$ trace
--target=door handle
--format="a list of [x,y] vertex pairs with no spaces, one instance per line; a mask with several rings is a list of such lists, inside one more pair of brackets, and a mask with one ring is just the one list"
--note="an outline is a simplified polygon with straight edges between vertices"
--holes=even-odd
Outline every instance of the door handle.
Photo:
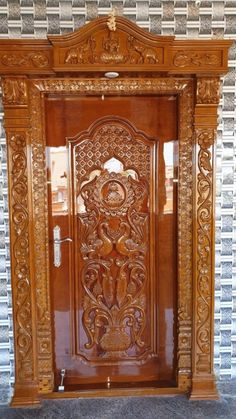
[[54,266],[58,268],[59,267],[61,266],[61,244],[65,242],[70,242],[74,241],[72,239],[68,237],[64,238],[61,239],[61,230],[59,226],[57,224],[53,229],[53,242],[54,260]]
[[71,242],[73,241],[71,238],[67,237],[66,238],[60,239],[54,239],[54,244],[60,244],[64,242],[68,242],[66,241]]

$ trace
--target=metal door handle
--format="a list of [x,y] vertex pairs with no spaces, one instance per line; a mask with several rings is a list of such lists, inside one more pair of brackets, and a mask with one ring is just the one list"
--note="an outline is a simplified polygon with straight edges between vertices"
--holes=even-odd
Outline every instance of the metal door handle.
[[61,265],[61,243],[66,242],[70,242],[74,241],[72,239],[68,237],[64,238],[61,239],[61,230],[59,226],[57,224],[53,229],[53,241],[54,259],[54,266],[56,267],[60,267]]
[[73,241],[71,238],[67,237],[66,238],[60,239],[54,239],[54,244],[60,244],[64,242],[68,242],[66,241],[71,242]]

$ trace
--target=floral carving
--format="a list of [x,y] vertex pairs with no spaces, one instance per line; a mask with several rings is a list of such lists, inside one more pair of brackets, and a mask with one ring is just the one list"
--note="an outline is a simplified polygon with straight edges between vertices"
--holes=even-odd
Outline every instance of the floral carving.
[[4,52],[0,57],[0,61],[2,65],[9,67],[28,67],[43,68],[48,66],[49,64],[49,58],[45,53],[41,52],[33,52],[33,51],[29,53],[25,52],[26,53],[8,53]]
[[26,80],[25,80],[21,78],[6,78],[2,80],[3,92],[3,100],[5,105],[23,105],[27,103],[27,89]]
[[196,364],[198,372],[211,373],[210,355],[211,343],[211,305],[212,291],[211,287],[212,277],[212,250],[211,246],[212,240],[212,207],[213,203],[212,162],[212,156],[211,147],[213,146],[215,134],[213,129],[198,128],[196,132],[197,139],[199,147],[198,160],[197,190],[198,194],[197,205],[197,270],[198,274],[197,283],[197,347],[197,357]]
[[[146,327],[152,327],[151,321],[146,320],[151,318],[146,305],[148,275],[147,268],[149,261],[149,232],[148,185],[147,180],[150,176],[150,158],[152,143],[147,144],[148,139],[143,134],[135,132],[127,122],[115,117],[100,118],[86,133],[82,133],[76,140],[72,139],[71,146],[74,150],[73,154],[77,186],[77,192],[81,208],[78,214],[78,221],[81,275],[78,282],[83,284],[83,315],[82,324],[88,336],[88,342],[80,350],[87,360],[94,362],[99,361],[99,365],[107,359],[113,362],[123,359],[131,361],[133,356],[135,361],[146,356],[151,343],[144,340],[142,335]],[[109,171],[105,167],[105,163],[114,158],[119,161],[122,168],[120,172]],[[104,351],[102,358],[96,354],[100,351],[88,351],[97,346]],[[97,174],[95,178],[91,175],[95,169]],[[132,356],[129,351],[132,346]]]
[[220,66],[221,64],[221,56],[212,53],[200,52],[199,53],[191,51],[184,51],[182,50],[177,52],[174,56],[173,62],[175,67],[178,67],[183,68],[188,66],[193,67],[202,67],[207,66],[211,67],[216,66]]
[[28,191],[27,172],[26,149],[26,142],[25,133],[20,133],[11,133],[9,136],[9,146],[11,162],[11,196],[12,218],[13,242],[12,248],[14,279],[14,298],[16,314],[16,320],[15,324],[16,332],[16,339],[17,377],[16,379],[22,381],[33,381],[33,357],[32,352],[33,348],[32,339],[31,304],[31,291],[29,267],[29,246],[28,223],[29,219],[28,210]]
[[210,103],[214,104],[218,104],[219,100],[219,79],[217,78],[199,78],[197,82],[197,100],[198,104],[210,104]]
[[182,91],[180,98],[180,110],[179,125],[180,129],[179,138],[179,192],[178,212],[179,216],[178,221],[179,242],[178,246],[179,258],[179,274],[178,301],[178,350],[177,354],[178,358],[179,380],[180,385],[189,386],[191,373],[191,350],[192,328],[192,285],[191,281],[192,275],[192,257],[191,253],[192,245],[192,219],[193,215],[192,202],[192,167],[191,167],[193,143],[193,131],[192,127],[193,121],[193,86],[190,82]]
[[47,215],[47,203],[45,157],[45,153],[42,130],[41,115],[39,111],[41,104],[40,92],[32,84],[30,94],[32,100],[31,105],[31,121],[32,131],[31,135],[32,155],[32,174],[33,196],[33,209],[35,218],[34,225],[34,244],[35,266],[35,273],[37,312],[37,336],[38,358],[38,370],[39,388],[40,392],[45,392],[52,391],[53,387],[52,352],[51,327],[49,293],[49,285],[47,276],[49,259],[48,260]]

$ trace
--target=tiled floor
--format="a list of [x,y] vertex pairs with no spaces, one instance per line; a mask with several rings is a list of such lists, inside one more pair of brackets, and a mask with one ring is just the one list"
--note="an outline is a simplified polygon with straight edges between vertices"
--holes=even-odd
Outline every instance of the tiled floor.
[[0,418],[3,419],[98,419],[143,419],[152,419],[156,418],[165,419],[193,419],[209,418],[220,419],[236,419],[236,380],[232,381],[219,383],[218,387],[221,393],[221,399],[218,401],[197,401],[191,402],[185,397],[160,398],[156,397],[122,398],[92,399],[77,399],[49,401],[44,401],[41,407],[37,408],[19,409],[12,409],[2,405],[0,408]]

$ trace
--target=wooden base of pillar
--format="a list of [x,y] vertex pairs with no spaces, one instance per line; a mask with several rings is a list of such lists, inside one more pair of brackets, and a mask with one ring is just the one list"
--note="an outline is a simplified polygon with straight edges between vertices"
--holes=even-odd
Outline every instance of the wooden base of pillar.
[[39,397],[38,390],[38,386],[34,383],[30,383],[26,385],[23,385],[15,384],[14,390],[14,394],[11,401],[10,406],[13,407],[37,406],[41,405],[41,398]]
[[199,375],[197,378],[193,377],[192,382],[192,387],[189,399],[192,400],[218,400],[219,398],[219,394],[216,386],[215,379],[214,375],[206,375],[208,376],[203,376],[199,377]]

